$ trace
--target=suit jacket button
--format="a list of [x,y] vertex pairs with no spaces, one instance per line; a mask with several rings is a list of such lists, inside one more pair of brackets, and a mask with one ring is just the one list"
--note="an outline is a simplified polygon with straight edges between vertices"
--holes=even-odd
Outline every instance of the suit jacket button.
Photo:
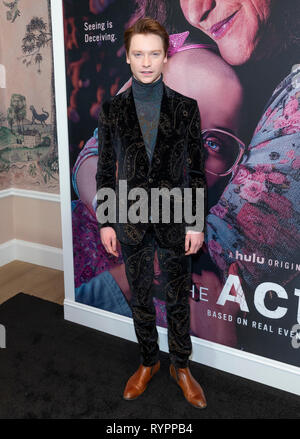
[[150,183],[154,182],[153,181],[152,177],[151,179],[150,177],[148,181],[150,182],[148,183]]

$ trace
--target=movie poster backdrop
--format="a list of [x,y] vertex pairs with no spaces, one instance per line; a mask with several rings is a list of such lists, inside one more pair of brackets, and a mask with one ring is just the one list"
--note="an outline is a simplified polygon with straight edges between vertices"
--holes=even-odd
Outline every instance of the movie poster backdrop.
[[[182,6],[186,2],[161,0],[155,2],[127,0],[64,0],[64,31],[66,60],[70,165],[75,288],[75,301],[132,318],[130,306],[131,293],[127,282],[121,251],[118,258],[107,254],[100,240],[96,216],[96,172],[98,153],[98,137],[97,122],[101,103],[130,86],[131,73],[126,61],[123,40],[124,30],[139,17],[148,15],[158,19],[167,29],[170,35],[168,62],[163,73],[165,83],[170,87],[197,100],[200,110],[206,161],[206,174],[208,189],[208,202],[207,231],[203,248],[193,257],[193,286],[190,292],[191,332],[193,336],[296,366],[300,365],[299,331],[300,327],[300,217],[299,213],[300,149],[300,68],[299,49],[296,45],[299,13],[297,2],[286,2],[287,9],[295,5],[295,10],[285,14],[281,38],[293,41],[277,51],[267,39],[258,59],[237,63],[223,58],[221,49],[197,27],[193,26]],[[156,262],[153,284],[153,298],[158,326],[167,327],[165,299],[160,283],[160,270]],[[274,8],[269,19],[277,24],[281,19],[280,11]],[[290,34],[284,33],[288,27]]]

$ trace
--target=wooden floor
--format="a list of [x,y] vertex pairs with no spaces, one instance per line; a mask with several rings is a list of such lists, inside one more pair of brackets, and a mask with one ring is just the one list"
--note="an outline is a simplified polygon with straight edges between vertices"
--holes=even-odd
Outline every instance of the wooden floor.
[[0,304],[17,294],[21,292],[63,305],[64,297],[64,275],[63,271],[53,269],[17,260],[0,267]]

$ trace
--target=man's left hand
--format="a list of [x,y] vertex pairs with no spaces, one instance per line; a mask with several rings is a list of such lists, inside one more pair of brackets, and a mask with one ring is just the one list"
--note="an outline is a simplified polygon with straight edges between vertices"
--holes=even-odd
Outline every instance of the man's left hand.
[[200,248],[202,247],[204,240],[204,233],[202,232],[187,232],[185,239],[185,255],[193,254],[197,253]]

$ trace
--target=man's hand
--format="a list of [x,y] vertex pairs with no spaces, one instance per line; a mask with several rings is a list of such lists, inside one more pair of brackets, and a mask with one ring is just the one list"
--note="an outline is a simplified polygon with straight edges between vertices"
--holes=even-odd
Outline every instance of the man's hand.
[[202,247],[204,240],[204,233],[202,232],[187,232],[185,239],[185,255],[193,254],[198,252],[198,250]]
[[103,245],[108,253],[112,254],[118,258],[119,254],[117,250],[117,239],[115,230],[111,227],[107,226],[108,227],[102,227],[100,230],[100,237]]

